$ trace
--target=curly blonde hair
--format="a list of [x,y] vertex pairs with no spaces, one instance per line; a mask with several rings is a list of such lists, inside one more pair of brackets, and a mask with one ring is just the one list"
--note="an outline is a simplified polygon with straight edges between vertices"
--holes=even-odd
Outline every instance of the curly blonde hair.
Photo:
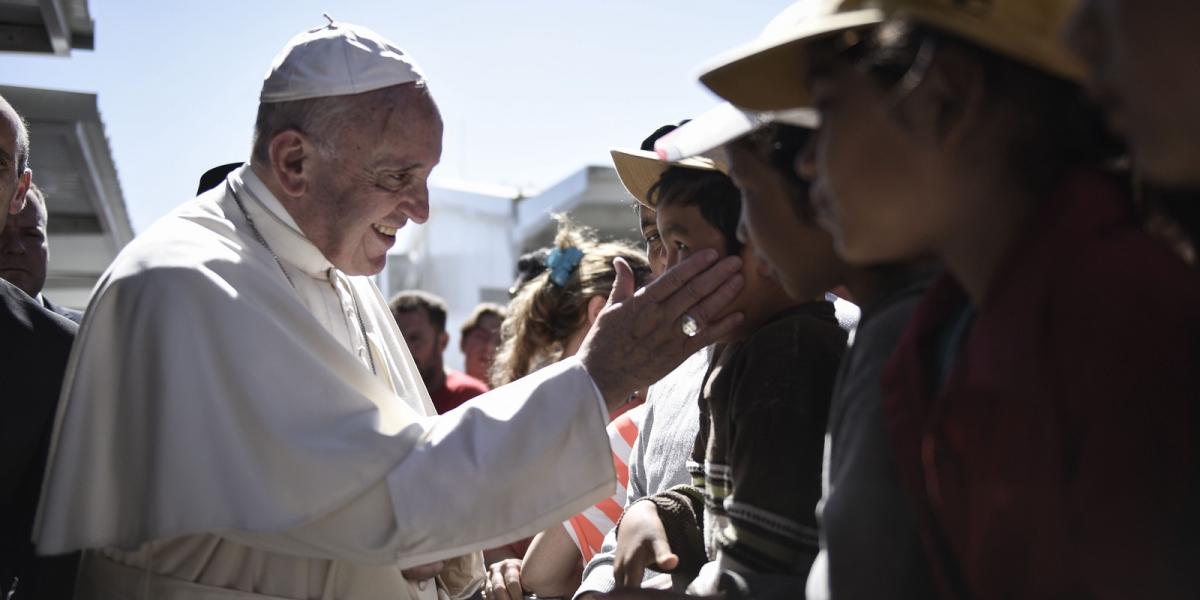
[[591,229],[572,224],[564,215],[554,215],[559,227],[553,247],[563,250],[574,247],[583,252],[579,264],[571,273],[565,285],[561,287],[550,281],[551,271],[547,269],[523,285],[508,307],[508,313],[501,327],[502,342],[490,373],[491,384],[499,387],[562,358],[563,344],[586,322],[589,301],[594,296],[609,296],[616,275],[612,260],[621,256],[634,270],[636,285],[641,286],[651,270],[643,252],[627,244],[618,242],[597,242]]

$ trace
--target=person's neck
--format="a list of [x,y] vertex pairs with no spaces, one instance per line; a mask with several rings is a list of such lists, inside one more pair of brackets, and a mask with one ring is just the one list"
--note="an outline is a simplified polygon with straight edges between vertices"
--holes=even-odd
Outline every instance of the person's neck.
[[853,296],[854,302],[865,312],[870,311],[876,305],[898,291],[920,280],[929,278],[939,269],[936,261],[928,259],[909,262],[872,266],[850,269],[845,278],[845,286]]
[[1029,191],[1007,185],[992,183],[960,186],[954,197],[962,198],[964,208],[957,223],[936,248],[938,257],[950,275],[954,277],[966,293],[972,306],[977,310],[986,302],[998,270],[1014,246],[1020,239],[1041,199]]
[[810,298],[799,300],[793,300],[780,288],[777,294],[773,294],[764,298],[751,309],[744,311],[745,317],[741,327],[734,333],[728,341],[736,341],[748,338],[763,326],[785,312],[801,305],[825,300],[824,293],[816,293]]

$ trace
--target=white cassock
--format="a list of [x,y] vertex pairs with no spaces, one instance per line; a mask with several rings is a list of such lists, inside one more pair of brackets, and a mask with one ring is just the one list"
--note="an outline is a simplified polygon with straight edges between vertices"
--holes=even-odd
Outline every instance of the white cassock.
[[[615,483],[603,401],[581,363],[569,359],[469,402],[447,415],[437,416],[379,289],[366,277],[346,277],[327,261],[248,166],[231,173],[228,183],[171,212],[125,248],[99,283],[73,350],[60,406],[35,534],[39,552],[49,554],[85,549],[77,598],[182,600],[260,598],[371,600],[467,596],[482,582],[480,550],[529,536],[573,515],[613,492]],[[407,582],[399,570],[452,557],[439,585]],[[235,199],[235,193],[278,260],[258,241]]]

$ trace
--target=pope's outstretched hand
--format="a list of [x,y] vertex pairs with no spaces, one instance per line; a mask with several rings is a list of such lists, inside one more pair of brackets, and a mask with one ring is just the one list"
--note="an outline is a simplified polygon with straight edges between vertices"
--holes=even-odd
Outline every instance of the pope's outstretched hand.
[[742,264],[738,257],[727,257],[718,261],[719,256],[714,250],[705,250],[688,257],[646,287],[635,291],[632,268],[621,258],[615,259],[616,278],[609,300],[586,337],[578,354],[580,360],[597,385],[610,409],[622,405],[633,391],[649,385],[667,374],[692,354],[733,331],[743,319],[742,313],[728,313],[728,306],[740,291],[744,283],[741,273]]

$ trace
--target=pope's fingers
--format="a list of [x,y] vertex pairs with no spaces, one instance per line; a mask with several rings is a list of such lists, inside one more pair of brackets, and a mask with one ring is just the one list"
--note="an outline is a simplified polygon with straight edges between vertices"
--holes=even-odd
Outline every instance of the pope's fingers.
[[741,288],[744,282],[740,274],[742,263],[740,257],[732,256],[724,259],[689,280],[673,294],[663,302],[663,309],[666,317],[675,320],[684,313],[699,306],[705,309],[705,313],[692,316],[704,322],[720,313],[720,309],[725,307]]
[[716,262],[719,256],[715,250],[707,249],[700,252],[695,253],[669,269],[647,286],[643,294],[654,302],[662,302],[674,294],[686,285],[695,277]]
[[683,310],[698,321],[702,328],[707,324],[725,313],[728,307],[741,291],[744,285],[744,278],[739,272],[723,281],[717,289],[711,292],[698,303]]

